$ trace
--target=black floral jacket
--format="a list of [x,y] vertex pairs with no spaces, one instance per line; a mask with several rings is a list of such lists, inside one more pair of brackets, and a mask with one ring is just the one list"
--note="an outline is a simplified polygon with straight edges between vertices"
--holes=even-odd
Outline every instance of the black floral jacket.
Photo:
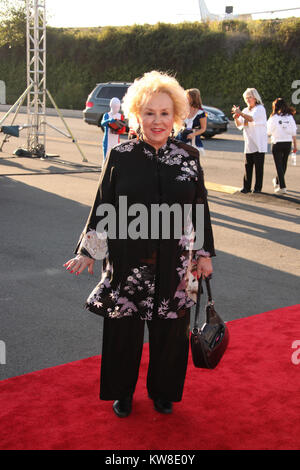
[[[102,278],[86,300],[85,307],[92,312],[111,318],[121,318],[127,316],[134,316],[147,320],[154,318],[175,319],[184,316],[186,312],[195,302],[186,293],[187,276],[192,263],[200,256],[215,256],[214,244],[206,191],[198,150],[174,139],[169,139],[167,143],[157,151],[153,147],[142,140],[134,139],[123,143],[112,149],[104,164],[95,200],[75,250],[75,254],[82,254],[97,259],[103,259]],[[168,228],[165,219],[161,218],[159,228],[152,233],[149,228],[153,220],[152,208],[162,206],[170,208],[176,203],[177,208],[182,208],[182,224],[180,233],[171,233],[176,224],[170,215]],[[202,208],[203,244],[195,248],[195,229],[198,206]],[[105,203],[114,209],[116,215],[112,230],[106,225],[103,231],[103,225],[107,213],[99,212]],[[147,209],[148,219],[139,219],[135,210],[142,205]],[[131,227],[134,233],[138,232],[140,236],[128,236]],[[190,211],[185,215],[184,207],[191,207]],[[124,233],[124,225],[128,230],[127,237]],[[168,234],[164,234],[165,228],[170,229]],[[107,235],[107,245],[102,237]],[[124,200],[129,210],[125,211]]]

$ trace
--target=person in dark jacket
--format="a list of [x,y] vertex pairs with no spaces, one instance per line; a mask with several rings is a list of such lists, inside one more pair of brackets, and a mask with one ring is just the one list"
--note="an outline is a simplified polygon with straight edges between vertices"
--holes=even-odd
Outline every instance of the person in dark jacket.
[[172,403],[181,401],[186,373],[189,347],[189,328],[190,308],[196,303],[187,294],[187,280],[190,272],[196,270],[198,278],[210,276],[213,271],[211,257],[215,256],[214,243],[203,173],[198,150],[173,138],[174,132],[180,129],[189,110],[185,92],[176,79],[168,75],[153,71],[136,80],[127,91],[122,107],[130,125],[137,133],[138,137],[125,142],[112,149],[105,162],[95,199],[75,250],[76,256],[65,263],[66,269],[79,275],[86,267],[92,274],[95,259],[104,259],[102,277],[84,304],[89,311],[104,317],[104,324],[101,366],[100,399],[114,401],[113,410],[120,418],[130,415],[143,346],[144,324],[148,325],[150,353],[147,381],[148,396],[153,400],[155,410],[162,413],[172,413]]
[[184,128],[177,136],[178,139],[191,145],[197,148],[202,155],[205,155],[205,153],[201,137],[205,133],[207,126],[207,116],[203,108],[201,96],[199,89],[194,88],[186,90],[186,95],[188,99],[189,105],[189,111],[188,115],[184,121]]

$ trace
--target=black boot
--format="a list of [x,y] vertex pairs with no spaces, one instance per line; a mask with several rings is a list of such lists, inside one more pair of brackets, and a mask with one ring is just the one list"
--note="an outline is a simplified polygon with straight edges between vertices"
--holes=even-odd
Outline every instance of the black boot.
[[121,418],[123,417],[127,417],[131,413],[132,405],[132,398],[131,396],[123,399],[117,400],[113,403],[113,409],[116,415]]
[[155,399],[157,400],[153,400],[155,410],[159,412],[164,414],[168,414],[172,413],[172,402],[167,400],[159,399]]

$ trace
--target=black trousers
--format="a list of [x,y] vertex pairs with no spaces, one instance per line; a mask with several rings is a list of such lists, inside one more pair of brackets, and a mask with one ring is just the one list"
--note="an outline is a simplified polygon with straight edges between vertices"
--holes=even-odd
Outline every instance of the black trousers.
[[276,183],[280,185],[280,188],[286,188],[285,179],[285,175],[287,167],[288,157],[291,151],[292,146],[292,142],[278,142],[272,145],[272,151],[275,164],[277,172]]
[[258,152],[251,153],[245,154],[245,171],[243,183],[243,189],[250,191],[252,182],[253,167],[255,167],[255,183],[254,190],[258,191],[262,191],[263,182],[263,178],[264,164],[265,154]]
[[[189,347],[189,331],[190,313],[189,309],[184,317],[176,319],[155,319],[147,321],[149,332],[149,361],[147,377],[147,385],[148,395],[153,399],[159,398],[175,402],[181,401],[187,367]],[[100,383],[100,400],[114,400],[124,398],[134,393],[138,377],[143,344],[145,321],[129,317],[118,319],[104,319]]]

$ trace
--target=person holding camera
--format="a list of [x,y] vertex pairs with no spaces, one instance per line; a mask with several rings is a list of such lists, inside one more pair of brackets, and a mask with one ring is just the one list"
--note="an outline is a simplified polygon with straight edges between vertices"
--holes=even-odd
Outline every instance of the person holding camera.
[[104,132],[102,145],[103,149],[103,163],[107,155],[111,149],[120,143],[120,135],[125,133],[126,129],[124,120],[124,116],[120,113],[120,109],[121,105],[120,101],[117,97],[113,97],[110,102],[110,111],[104,114],[100,125],[104,128]]
[[248,106],[241,111],[240,107],[233,105],[232,112],[236,127],[243,131],[245,160],[245,173],[244,175],[242,193],[249,193],[251,190],[253,167],[255,167],[255,178],[254,193],[261,193],[263,182],[264,160],[267,149],[268,142],[267,129],[267,120],[266,111],[263,105],[261,97],[255,88],[247,88],[243,95],[244,100]]

